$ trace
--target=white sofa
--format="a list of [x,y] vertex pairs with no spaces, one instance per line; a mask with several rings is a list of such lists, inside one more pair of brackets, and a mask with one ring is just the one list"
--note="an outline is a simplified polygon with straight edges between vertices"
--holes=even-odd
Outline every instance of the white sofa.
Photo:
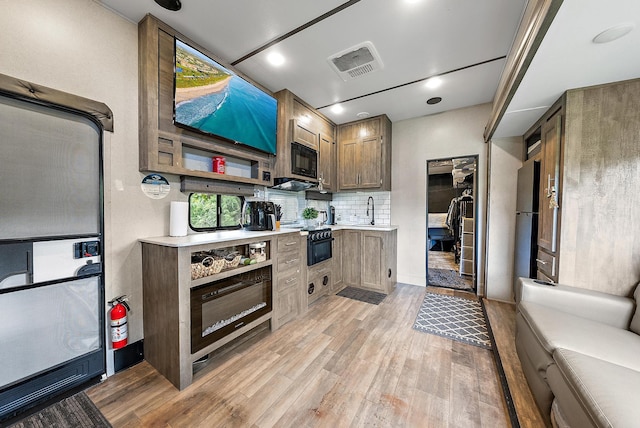
[[516,292],[517,307],[516,318],[516,347],[524,372],[537,404],[547,424],[562,427],[640,427],[640,310],[636,310],[640,294],[640,287],[636,287],[635,298],[622,297],[563,285],[545,285],[531,279],[520,278]]

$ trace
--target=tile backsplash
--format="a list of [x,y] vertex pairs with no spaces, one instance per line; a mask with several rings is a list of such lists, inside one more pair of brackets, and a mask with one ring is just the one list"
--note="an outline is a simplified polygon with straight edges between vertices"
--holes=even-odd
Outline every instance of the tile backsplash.
[[383,191],[377,192],[365,192],[343,193],[334,194],[332,204],[335,208],[338,223],[349,223],[368,224],[371,220],[370,216],[366,216],[367,208],[367,203],[369,196],[373,197],[375,209],[375,224],[380,225],[390,225],[390,192]]
[[390,225],[390,192],[372,192],[334,193],[332,201],[305,200],[305,192],[294,192],[280,191],[266,188],[264,192],[264,198],[282,206],[283,214],[282,223],[294,223],[302,221],[302,210],[306,207],[313,207],[319,210],[328,211],[329,204],[335,207],[338,224],[369,224],[372,218],[367,215],[367,203],[369,196],[373,197],[375,209],[375,224],[380,225]]

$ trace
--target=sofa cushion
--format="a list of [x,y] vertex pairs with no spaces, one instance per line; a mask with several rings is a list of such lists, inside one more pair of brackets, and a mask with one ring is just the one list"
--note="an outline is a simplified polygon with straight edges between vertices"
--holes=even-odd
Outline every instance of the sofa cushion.
[[638,284],[635,291],[634,296],[636,304],[636,309],[630,325],[630,330],[640,335],[640,284]]
[[628,328],[637,305],[632,298],[614,295],[597,291],[562,285],[547,286],[536,283],[534,279],[519,278],[518,287],[521,300],[546,306],[566,313],[624,329]]
[[625,427],[637,427],[640,420],[640,406],[638,406],[638,396],[640,392],[640,372],[599,359],[565,349],[557,349],[553,354],[556,365],[548,372],[550,385],[564,416],[570,426]]
[[640,337],[635,333],[572,315],[534,303],[522,301],[518,309],[523,319],[529,326],[536,338],[548,353],[550,357],[556,349],[562,348],[581,353],[632,369],[640,371]]

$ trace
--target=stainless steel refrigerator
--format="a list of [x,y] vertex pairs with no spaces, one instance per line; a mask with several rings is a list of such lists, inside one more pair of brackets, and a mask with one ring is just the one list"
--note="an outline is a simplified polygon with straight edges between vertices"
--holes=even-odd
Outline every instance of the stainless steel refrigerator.
[[0,94],[0,423],[76,387],[100,378],[105,371],[104,277],[102,266],[103,230],[102,127],[91,118],[78,113],[42,103]]
[[514,259],[514,294],[518,277],[536,278],[536,266],[538,219],[540,163],[536,161],[529,160],[518,170],[516,214],[516,227]]

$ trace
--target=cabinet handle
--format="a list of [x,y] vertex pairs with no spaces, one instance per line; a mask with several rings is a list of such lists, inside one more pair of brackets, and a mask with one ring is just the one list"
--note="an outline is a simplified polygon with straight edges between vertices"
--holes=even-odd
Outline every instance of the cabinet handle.
[[288,260],[284,263],[287,264],[293,263],[295,262],[299,260],[300,259],[296,258],[294,259]]
[[286,281],[285,280],[285,284],[290,284],[292,282],[297,281],[297,279],[299,278],[295,277],[290,279]]
[[285,246],[289,246],[294,245],[297,243],[295,242],[289,242],[291,243],[286,243]]
[[536,263],[537,262],[543,265],[547,265],[548,263],[549,262],[540,259],[536,259]]
[[551,176],[552,175],[548,174],[546,191],[546,197],[549,198],[551,197]]

